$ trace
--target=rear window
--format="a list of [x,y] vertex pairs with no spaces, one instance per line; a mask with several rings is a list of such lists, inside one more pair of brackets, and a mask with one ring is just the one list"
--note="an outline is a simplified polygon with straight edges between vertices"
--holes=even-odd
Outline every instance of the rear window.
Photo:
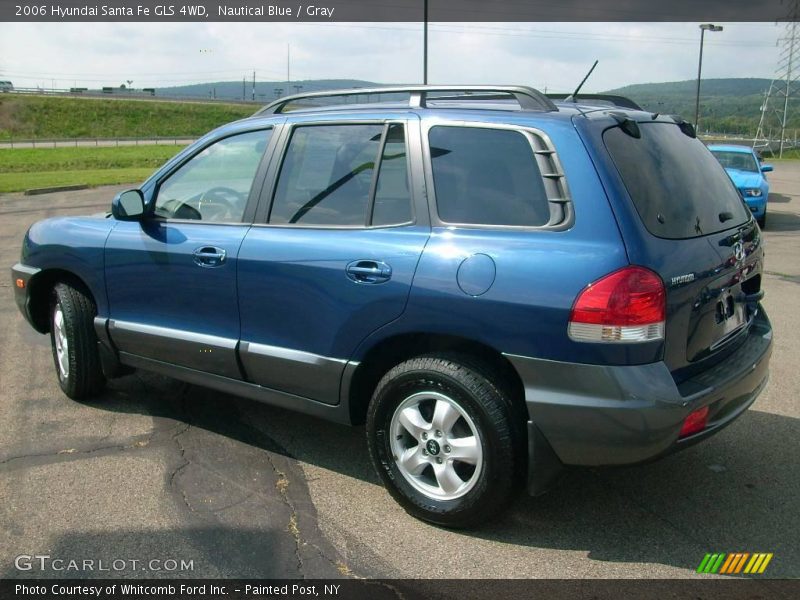
[[679,239],[703,236],[741,225],[749,219],[750,213],[727,174],[708,149],[698,140],[685,135],[676,125],[668,123],[640,123],[641,138],[635,138],[625,133],[618,126],[604,132],[604,141],[644,224],[651,233],[662,238]]
[[520,226],[542,226],[548,223],[550,216],[549,203],[542,178],[530,142],[522,133],[510,130],[473,127],[437,126],[430,130],[429,137],[432,167],[438,214],[442,221],[449,223]]

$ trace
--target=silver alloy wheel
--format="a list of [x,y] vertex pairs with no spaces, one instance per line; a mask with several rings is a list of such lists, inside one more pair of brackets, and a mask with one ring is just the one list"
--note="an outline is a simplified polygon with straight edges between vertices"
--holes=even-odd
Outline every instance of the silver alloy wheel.
[[476,425],[463,409],[452,398],[437,392],[421,392],[412,395],[401,402],[393,414],[390,425],[390,445],[393,457],[401,474],[414,488],[430,498],[438,500],[453,500],[466,494],[472,489],[480,477],[483,454],[481,441]]
[[53,325],[54,341],[60,378],[64,381],[69,375],[69,347],[66,332],[63,312],[60,303],[57,303],[53,315]]

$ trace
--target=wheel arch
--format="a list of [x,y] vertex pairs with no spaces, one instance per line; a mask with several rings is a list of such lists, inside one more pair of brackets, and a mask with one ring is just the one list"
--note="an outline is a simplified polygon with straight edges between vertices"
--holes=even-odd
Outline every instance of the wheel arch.
[[97,297],[83,279],[71,271],[58,268],[52,268],[38,272],[28,283],[29,312],[32,325],[37,332],[44,334],[50,331],[50,300],[54,287],[60,283],[66,283],[80,289],[96,302]]
[[522,380],[510,361],[500,352],[494,348],[481,342],[452,335],[420,333],[402,333],[378,341],[362,354],[363,358],[352,375],[347,395],[351,424],[364,424],[369,403],[376,386],[385,373],[394,366],[413,357],[433,353],[447,353],[465,357],[470,366],[478,367],[486,375],[495,379],[494,383],[501,386],[511,400],[515,415],[525,423],[528,419]]

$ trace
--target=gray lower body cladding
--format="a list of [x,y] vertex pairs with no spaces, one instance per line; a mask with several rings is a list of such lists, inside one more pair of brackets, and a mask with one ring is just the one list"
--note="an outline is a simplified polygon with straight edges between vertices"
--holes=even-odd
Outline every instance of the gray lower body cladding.
[[[714,434],[743,413],[754,401],[766,383],[772,346],[772,330],[768,319],[762,307],[749,330],[747,340],[720,364],[678,385],[664,362],[630,366],[609,366],[556,362],[512,355],[506,355],[522,378],[530,422],[548,442],[559,461],[566,465],[598,466],[632,464],[647,461],[681,448]],[[709,407],[707,427],[699,433],[679,439],[681,426],[689,413],[705,406]]]

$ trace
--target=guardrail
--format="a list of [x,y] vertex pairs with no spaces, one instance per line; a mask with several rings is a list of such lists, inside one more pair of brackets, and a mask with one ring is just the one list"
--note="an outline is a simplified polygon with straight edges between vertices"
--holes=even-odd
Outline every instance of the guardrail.
[[1,95],[35,95],[80,98],[115,99],[172,102],[213,103],[250,105],[255,106],[262,106],[270,102],[271,98],[261,97],[257,100],[228,97],[196,96],[166,96],[137,91],[124,91],[114,88],[114,92],[102,92],[98,90],[72,91],[68,89],[22,88],[4,91]]
[[[777,152],[780,147],[781,143],[780,139],[770,139],[760,138],[756,139],[752,136],[747,136],[731,134],[704,134],[699,136],[704,143],[709,144],[729,144],[747,146],[751,147],[763,154],[773,154]],[[784,150],[800,148],[800,139],[794,138],[787,138],[783,140],[783,146]]]
[[197,137],[167,136],[160,137],[138,138],[133,137],[103,138],[42,139],[38,138],[24,139],[0,139],[0,149],[27,148],[87,147],[108,147],[150,145],[187,145],[195,141]]

